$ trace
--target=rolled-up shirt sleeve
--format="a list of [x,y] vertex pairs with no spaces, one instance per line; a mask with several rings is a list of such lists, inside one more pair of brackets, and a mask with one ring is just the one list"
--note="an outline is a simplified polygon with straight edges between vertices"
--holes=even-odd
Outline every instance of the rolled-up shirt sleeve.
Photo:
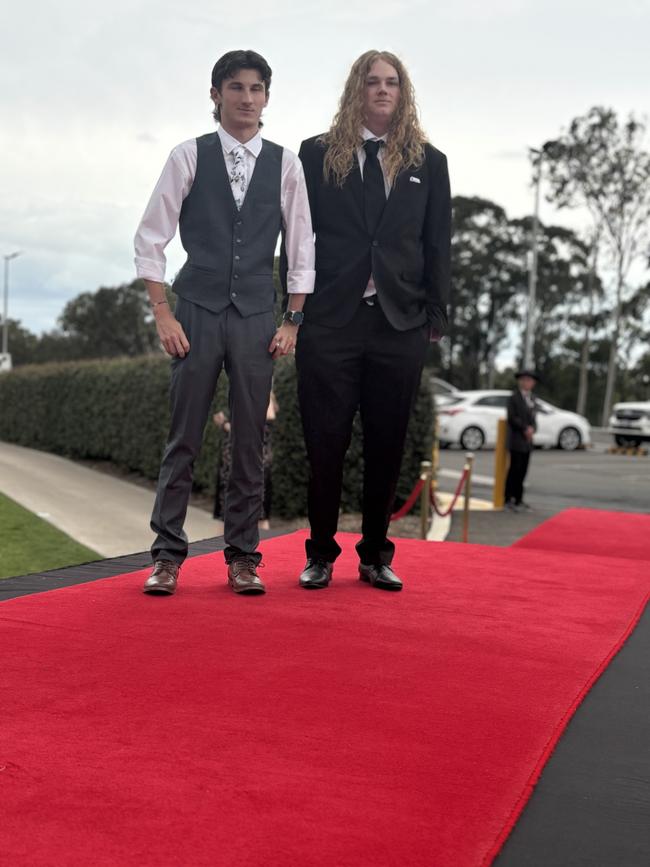
[[138,277],[157,282],[164,282],[166,263],[165,249],[176,233],[182,204],[190,190],[195,176],[197,159],[196,140],[192,139],[174,147],[165,165],[148,203],[134,238],[136,272]]
[[285,148],[283,152],[281,188],[281,203],[282,217],[285,234],[285,245],[288,269],[287,276],[287,292],[293,294],[310,294],[314,292],[315,270],[315,259],[314,238],[307,190],[302,163],[297,156]]

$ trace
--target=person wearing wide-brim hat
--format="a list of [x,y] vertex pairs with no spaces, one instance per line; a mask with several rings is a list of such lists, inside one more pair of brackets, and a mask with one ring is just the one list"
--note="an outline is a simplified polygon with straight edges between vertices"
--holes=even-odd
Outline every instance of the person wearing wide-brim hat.
[[523,369],[514,374],[518,384],[510,396],[507,407],[507,445],[510,455],[510,463],[505,486],[505,507],[511,510],[516,511],[530,508],[523,498],[525,479],[533,446],[533,438],[536,428],[536,404],[532,389],[540,380],[539,374],[530,369]]

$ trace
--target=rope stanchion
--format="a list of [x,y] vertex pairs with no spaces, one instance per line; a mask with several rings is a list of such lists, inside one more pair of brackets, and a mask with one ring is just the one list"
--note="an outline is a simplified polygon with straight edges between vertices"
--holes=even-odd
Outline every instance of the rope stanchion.
[[412,509],[418,499],[421,495],[421,511],[422,525],[424,534],[422,538],[426,538],[425,528],[428,522],[429,504],[433,507],[435,514],[442,518],[448,517],[455,507],[461,494],[464,489],[464,541],[467,541],[468,527],[468,516],[471,493],[471,474],[474,455],[469,453],[466,457],[466,463],[451,502],[447,509],[442,510],[438,507],[435,488],[431,475],[431,463],[422,461],[420,476],[407,500],[399,510],[391,515],[390,522],[399,520],[407,515]]
[[407,500],[399,510],[391,515],[390,520],[395,521],[399,520],[407,515],[413,507],[419,496],[424,484],[424,480],[421,477],[416,483],[412,491]]
[[465,466],[456,490],[453,496],[452,501],[448,508],[443,511],[440,510],[437,504],[434,491],[431,492],[431,503],[437,515],[442,518],[447,517],[453,510],[459,498],[468,476],[468,470]]
[[423,483],[423,487],[421,491],[420,510],[420,517],[421,521],[420,532],[420,539],[426,540],[428,529],[429,519],[430,493],[432,481],[432,463],[427,461],[422,461],[420,467],[420,479]]
[[467,473],[467,478],[464,495],[463,537],[463,542],[466,543],[469,541],[469,517],[471,493],[472,472],[474,459],[474,453],[466,453],[466,460],[465,469]]

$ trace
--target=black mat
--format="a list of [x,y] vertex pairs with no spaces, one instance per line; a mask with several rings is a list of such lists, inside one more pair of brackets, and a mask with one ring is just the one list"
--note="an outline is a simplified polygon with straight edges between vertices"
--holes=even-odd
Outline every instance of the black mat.
[[[510,837],[494,863],[495,867],[649,867],[650,858],[650,612],[648,608],[630,638],[580,706],[546,766],[534,794]],[[149,551],[132,555],[0,581],[0,601],[144,569],[151,564]],[[190,544],[189,557],[224,550],[223,536]],[[262,537],[282,535],[267,531]]]
[[623,648],[611,663],[576,712],[545,768],[534,793],[514,830],[494,863],[494,867],[650,867],[650,606]]
[[[0,601],[110,577],[143,569],[151,565],[151,553],[148,551],[109,559],[99,560],[75,566],[35,573],[20,577],[0,579]],[[189,544],[189,557],[221,550],[226,546],[222,537],[216,537]]]

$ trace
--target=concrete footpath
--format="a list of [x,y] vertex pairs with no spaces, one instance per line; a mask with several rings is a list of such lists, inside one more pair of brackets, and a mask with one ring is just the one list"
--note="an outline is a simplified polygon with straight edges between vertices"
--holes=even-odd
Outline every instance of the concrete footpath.
[[[154,492],[55,455],[0,441],[0,492],[107,559],[148,550],[154,538],[148,525],[154,499]],[[185,529],[191,542],[222,535],[224,525],[200,509],[189,507]]]

